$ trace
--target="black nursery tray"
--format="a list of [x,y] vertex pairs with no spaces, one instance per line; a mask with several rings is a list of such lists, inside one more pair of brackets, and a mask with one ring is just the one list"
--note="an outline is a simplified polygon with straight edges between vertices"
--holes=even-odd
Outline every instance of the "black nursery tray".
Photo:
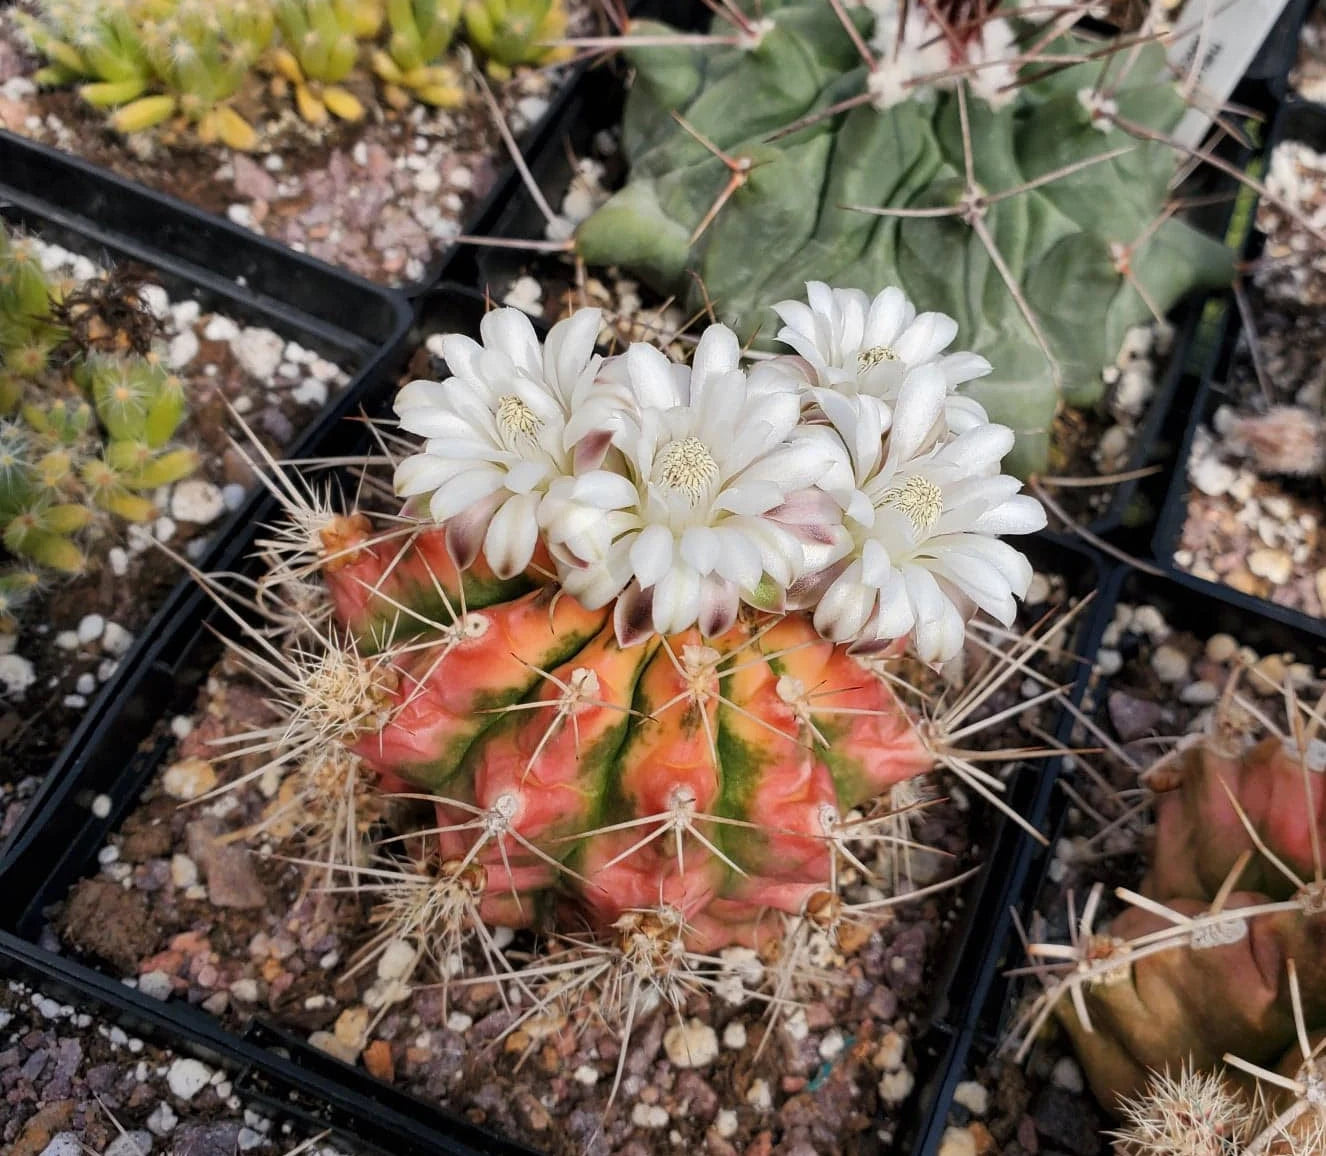
[[[1244,328],[1241,311],[1230,293],[1213,299],[1204,328],[1208,335],[1193,363],[1201,379],[1188,411],[1176,461],[1152,539],[1152,556],[1171,579],[1193,589],[1320,638],[1326,638],[1326,616],[1317,617],[1267,599],[1247,594],[1230,585],[1197,576],[1177,564],[1175,558],[1189,514],[1190,484],[1187,467],[1199,429],[1210,428],[1217,409],[1234,399],[1226,385]],[[1303,141],[1317,151],[1326,151],[1326,106],[1290,100],[1280,107],[1265,154],[1268,163],[1272,150],[1283,141]],[[1254,229],[1246,236],[1244,263],[1252,263],[1260,255],[1265,238]],[[1250,196],[1246,199],[1249,220],[1254,203]]]
[[[398,1090],[324,1054],[278,1025],[256,1017],[241,1034],[183,1001],[158,1002],[126,986],[115,976],[49,949],[44,911],[64,898],[73,883],[97,872],[97,853],[137,805],[141,792],[157,775],[175,740],[161,724],[176,712],[189,710],[234,625],[195,589],[146,645],[115,701],[104,705],[76,760],[47,796],[0,866],[0,967],[21,971],[81,1002],[92,1002],[144,1032],[193,1048],[239,1072],[235,1087],[319,1126],[340,1128],[394,1156],[416,1153],[515,1153],[527,1150],[417,1096]],[[983,988],[980,970],[993,919],[1007,907],[1011,859],[1021,846],[1018,829],[990,809],[978,809],[970,823],[985,862],[981,871],[952,902],[960,913],[929,985],[933,1005],[916,1038],[916,1086],[895,1151],[920,1151],[933,1131],[931,1113],[951,1089],[951,1056]],[[1071,595],[1084,596],[1101,584],[1097,558],[1047,538],[1023,542],[1037,568],[1064,575]],[[423,301],[423,332],[474,329],[485,305],[476,293],[444,287]],[[1044,813],[1049,772],[1038,766],[1017,772],[1009,786],[1012,804],[1033,817]],[[362,427],[346,423],[316,447],[317,455],[354,453],[365,435]],[[1097,607],[1079,617],[1072,653],[1086,654],[1098,636]],[[220,568],[240,567],[248,538],[241,534],[215,561]],[[275,503],[265,499],[253,509],[250,526],[274,515]],[[1081,663],[1073,693],[1082,694],[1088,667]]]
[[[946,1127],[966,1120],[952,1115],[952,1091],[961,1080],[977,1078],[978,1071],[1006,1045],[1014,1024],[1020,981],[1008,971],[1027,964],[1017,927],[1031,927],[1031,916],[1048,881],[1056,842],[1065,831],[1071,799],[1056,785],[1069,774],[1057,765],[1042,783],[1046,804],[1042,827],[1051,837],[1047,847],[1025,840],[1014,860],[1005,910],[988,942],[988,950],[980,968],[980,995],[952,1049],[947,1086],[949,1101],[938,1105],[930,1118],[930,1147],[918,1149],[918,1156],[933,1156]],[[1213,594],[1193,590],[1190,584],[1119,565],[1104,577],[1091,644],[1095,649],[1118,604],[1155,607],[1173,631],[1191,634],[1202,641],[1222,632],[1263,655],[1294,654],[1297,660],[1326,671],[1326,638],[1305,636],[1291,624],[1259,612],[1254,600],[1222,597],[1222,587]],[[1091,707],[1096,721],[1105,721],[1106,708],[1103,695]],[[1126,662],[1134,645],[1125,638],[1120,646]],[[1088,677],[1092,694],[1099,692],[1097,675]]]
[[[265,327],[337,363],[353,375],[351,381],[311,416],[284,451],[294,457],[322,442],[370,395],[387,368],[396,362],[412,316],[403,298],[357,278],[341,273],[183,206],[164,206],[155,195],[85,166],[78,166],[27,145],[13,151],[0,134],[0,218],[23,231],[99,263],[139,266],[177,302],[190,299],[237,322]],[[40,804],[67,778],[75,776],[102,713],[120,702],[138,664],[151,661],[153,650],[194,591],[184,578],[167,595],[84,714],[10,838],[15,840]],[[197,564],[210,569],[233,555],[236,543],[246,535],[262,499],[261,487],[252,487],[238,508],[209,528],[209,545]],[[8,856],[8,846],[0,847],[0,863]]]

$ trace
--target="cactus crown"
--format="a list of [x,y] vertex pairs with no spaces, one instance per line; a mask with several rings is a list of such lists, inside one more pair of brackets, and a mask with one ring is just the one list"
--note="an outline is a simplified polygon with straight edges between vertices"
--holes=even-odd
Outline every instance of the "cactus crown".
[[[299,115],[318,126],[334,117],[353,122],[365,116],[360,80],[366,63],[384,84],[384,99],[397,108],[414,99],[449,108],[464,100],[458,72],[445,58],[460,19],[462,0],[238,0],[218,5],[189,0],[43,0],[36,14],[17,14],[34,46],[49,61],[36,78],[49,85],[78,84],[81,96],[95,107],[111,109],[110,124],[122,133],[142,130],[175,118],[206,144],[218,141],[238,150],[256,147],[258,132],[234,107],[237,97],[259,95],[259,72],[273,73],[275,87],[291,89]],[[566,21],[560,0],[513,5],[512,12],[539,12],[536,20],[514,19],[504,5],[491,0],[473,5],[471,40],[501,69],[556,59],[558,50],[542,43],[563,33]]]
[[[195,452],[170,445],[186,409],[181,382],[154,357],[127,352],[92,352],[79,344],[95,318],[66,306],[78,295],[48,278],[31,243],[0,232],[0,530],[6,552],[21,564],[0,572],[0,623],[12,629],[15,612],[37,584],[39,572],[77,573],[88,565],[82,542],[105,516],[143,522],[156,514],[145,492],[177,480],[197,468]],[[111,348],[130,342],[124,334],[99,333],[97,338]]]
[[973,348],[998,368],[964,389],[1019,435],[1014,473],[1043,470],[1057,404],[1092,404],[1103,393],[1102,369],[1113,364],[1127,329],[1163,313],[1189,289],[1226,283],[1234,266],[1224,247],[1175,218],[1169,190],[1183,152],[1167,140],[1187,106],[1159,43],[1130,41],[1114,52],[1066,28],[1062,14],[1035,18],[989,4],[904,4],[883,0],[851,8],[808,0],[762,3],[759,18],[738,19],[729,5],[715,18],[709,42],[678,38],[665,26],[636,22],[622,42],[635,71],[624,118],[623,143],[631,167],[628,184],[578,227],[575,250],[590,263],[621,266],[698,312],[709,303],[745,338],[774,335],[773,307],[813,277],[852,287],[895,283],[957,319]]

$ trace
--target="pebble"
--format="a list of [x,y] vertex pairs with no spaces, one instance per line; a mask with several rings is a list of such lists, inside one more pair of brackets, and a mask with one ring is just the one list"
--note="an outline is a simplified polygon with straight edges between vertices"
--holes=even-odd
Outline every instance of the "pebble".
[[1084,1081],[1081,1069],[1072,1057],[1063,1056],[1055,1064],[1051,1073],[1051,1081],[1057,1086],[1071,1093],[1081,1093],[1084,1088]]
[[670,1061],[676,1066],[682,1068],[695,1068],[707,1066],[717,1058],[719,1051],[718,1037],[712,1027],[697,1018],[691,1018],[683,1024],[676,1024],[667,1030],[663,1039],[664,1048]]
[[312,377],[306,377],[302,383],[291,392],[292,399],[297,403],[304,406],[317,407],[324,405],[328,397],[328,387],[324,382]]
[[172,1132],[178,1122],[178,1117],[168,1103],[162,1102],[152,1112],[147,1121],[147,1127],[153,1133],[159,1136],[164,1136]]
[[172,856],[170,865],[172,882],[176,888],[189,888],[198,882],[199,875],[197,865],[189,856],[178,853]]
[[1150,666],[1160,680],[1168,684],[1176,684],[1187,678],[1189,671],[1189,660],[1182,652],[1171,646],[1160,646],[1153,653]]
[[1293,564],[1291,556],[1281,549],[1260,548],[1251,552],[1247,560],[1248,569],[1255,575],[1266,579],[1276,585],[1281,585],[1289,581],[1292,574]]
[[200,341],[193,329],[189,328],[179,333],[170,341],[167,352],[167,363],[171,369],[180,370],[189,365],[197,356],[200,350]]
[[435,168],[426,168],[416,174],[413,182],[416,189],[424,193],[432,193],[438,191],[441,186],[441,178]]
[[872,1059],[873,1064],[878,1070],[891,1071],[901,1067],[905,1050],[905,1042],[900,1034],[895,1031],[890,1031],[884,1036]]
[[234,355],[246,372],[257,379],[266,380],[272,377],[282,360],[285,348],[285,340],[269,329],[257,327],[249,327],[242,330],[230,343]]
[[230,343],[240,334],[239,326],[232,320],[226,317],[218,315],[209,320],[203,330],[203,337],[210,341]]
[[822,1060],[830,1061],[837,1057],[842,1051],[845,1045],[845,1041],[841,1030],[834,1028],[827,1032],[821,1041],[818,1049],[818,1053]]
[[638,1103],[633,1108],[631,1118],[634,1125],[641,1128],[656,1129],[667,1126],[670,1119],[668,1112],[662,1106]]
[[41,1151],[40,1156],[83,1156],[83,1151],[80,1140],[76,1134],[71,1132],[62,1132],[54,1135],[49,1142]]
[[173,990],[172,978],[165,971],[155,970],[146,973],[139,977],[138,986],[139,991],[150,998],[162,1001],[169,999]]
[[169,297],[164,288],[158,285],[149,283],[141,286],[139,290],[139,295],[144,304],[157,319],[164,320],[170,313],[171,307]]
[[1117,673],[1122,667],[1123,661],[1121,652],[1111,648],[1103,647],[1097,651],[1095,665],[1097,670],[1103,675],[1107,677]]
[[968,1080],[958,1084],[954,1093],[954,1101],[976,1116],[984,1116],[989,1109],[989,1095],[987,1090],[980,1082]]
[[725,1027],[722,1039],[724,1047],[734,1050],[739,1050],[746,1046],[748,1037],[744,1024],[737,1020],[732,1020]]
[[103,1156],[150,1156],[152,1148],[152,1138],[151,1133],[141,1130],[120,1133],[105,1149]]
[[890,1104],[899,1104],[907,1098],[913,1089],[915,1082],[914,1074],[908,1069],[901,1068],[897,1070],[886,1073],[881,1079],[878,1086],[879,1095],[884,1102]]
[[123,576],[127,573],[128,565],[128,555],[122,547],[113,547],[108,553],[107,557],[112,571],[116,576]]
[[367,1031],[370,1015],[369,1008],[360,1006],[346,1009],[338,1016],[333,1029],[333,1035],[337,1042],[345,1048],[353,1050],[356,1054],[362,1049]]
[[106,794],[99,794],[93,799],[90,810],[94,817],[103,819],[109,816],[111,809],[111,799]]
[[716,1115],[714,1125],[718,1135],[726,1140],[736,1134],[738,1127],[738,1117],[735,1111],[728,1109],[722,1109]]
[[1049,599],[1051,592],[1050,582],[1044,574],[1034,573],[1027,589],[1025,600],[1029,605],[1040,605]]
[[340,372],[339,368],[333,363],[323,358],[314,356],[309,365],[309,370],[313,377],[322,382],[327,383],[334,381]]
[[772,1104],[772,1096],[767,1081],[762,1078],[756,1078],[751,1084],[746,1095],[746,1102],[760,1110],[768,1110]]
[[1192,705],[1204,706],[1213,703],[1219,698],[1220,692],[1218,687],[1206,680],[1200,680],[1181,689],[1179,697],[1182,702]]
[[542,310],[543,288],[539,281],[529,276],[520,276],[513,284],[502,300],[504,305],[520,309],[527,313],[538,315]]
[[175,486],[170,503],[171,515],[177,520],[202,525],[210,524],[222,515],[227,507],[221,489],[212,483],[201,479],[186,479]]
[[187,715],[175,715],[170,722],[170,729],[173,735],[178,739],[182,740],[192,733],[193,729],[193,721]]
[[1217,633],[1208,639],[1205,648],[1206,657],[1214,662],[1221,663],[1229,662],[1238,652],[1239,646],[1237,640],[1227,633]]
[[938,1156],[978,1156],[978,1151],[974,1135],[965,1128],[952,1126],[946,1129],[941,1141]]
[[255,1003],[258,998],[258,988],[255,979],[245,977],[234,981],[229,988],[230,994],[237,1000],[248,1003]]
[[61,649],[71,651],[77,649],[79,645],[78,634],[74,631],[66,630],[58,633],[54,641],[56,646]]
[[1188,474],[1194,486],[1204,494],[1214,497],[1230,492],[1239,477],[1233,468],[1212,456],[1190,458]]
[[102,637],[106,626],[106,620],[99,614],[90,614],[83,617],[79,623],[76,634],[80,644],[88,645]]
[[174,1059],[167,1073],[167,1082],[173,1094],[184,1101],[189,1101],[212,1081],[213,1071],[201,1062],[190,1057]]
[[168,767],[162,778],[162,787],[170,797],[184,801],[190,801],[204,794],[215,786],[217,779],[216,773],[210,762],[194,756],[180,760]]
[[234,511],[242,505],[246,492],[243,486],[237,483],[230,483],[222,488],[221,493],[223,502],[227,511]]
[[573,1078],[579,1083],[587,1087],[591,1087],[598,1083],[599,1077],[599,1073],[590,1065],[585,1064],[580,1066],[573,1072]]
[[154,534],[158,541],[167,542],[173,538],[177,527],[173,518],[166,516],[160,516],[154,524]]
[[9,695],[15,698],[21,698],[36,680],[35,670],[31,662],[17,654],[0,654],[0,681]]
[[377,974],[380,979],[388,981],[405,979],[414,966],[417,956],[415,948],[405,940],[397,938],[388,942],[378,959],[377,966]]
[[133,643],[133,634],[115,622],[111,621],[106,623],[101,642],[102,648],[104,652],[115,657],[122,657]]

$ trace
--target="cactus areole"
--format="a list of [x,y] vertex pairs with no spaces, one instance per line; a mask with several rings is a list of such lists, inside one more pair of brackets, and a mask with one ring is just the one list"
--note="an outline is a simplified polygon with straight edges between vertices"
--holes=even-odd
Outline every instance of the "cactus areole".
[[500,308],[483,319],[480,343],[459,334],[442,338],[449,378],[409,383],[396,400],[402,426],[426,441],[395,470],[406,516],[375,528],[362,513],[327,518],[314,535],[335,622],[319,678],[353,688],[353,706],[336,714],[339,741],[389,788],[423,792],[437,807],[439,868],[487,924],[641,930],[641,922],[697,951],[754,942],[785,915],[835,921],[834,854],[856,809],[936,764],[920,729],[885,677],[883,663],[909,640],[922,661],[940,663],[960,649],[965,619],[979,607],[1007,625],[1032,573],[1024,557],[994,535],[1039,529],[1044,514],[998,466],[1013,437],[953,391],[938,353],[954,335],[948,318],[916,312],[896,289],[872,300],[818,286],[811,293],[858,328],[869,320],[895,344],[893,358],[859,358],[831,385],[800,355],[745,364],[734,332],[715,324],[703,334],[688,367],[643,344],[606,360],[594,352],[601,318],[587,309],[556,325],[543,346],[523,313]]

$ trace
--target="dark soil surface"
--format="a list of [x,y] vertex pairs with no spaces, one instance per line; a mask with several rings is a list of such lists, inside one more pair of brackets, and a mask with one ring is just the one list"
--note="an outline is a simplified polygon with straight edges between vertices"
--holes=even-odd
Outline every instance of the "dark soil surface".
[[233,1156],[240,1152],[260,1156],[353,1156],[354,1147],[316,1137],[304,1129],[279,1124],[235,1094],[230,1073],[133,1036],[114,1024],[16,980],[0,981],[0,1146],[8,1156]]

